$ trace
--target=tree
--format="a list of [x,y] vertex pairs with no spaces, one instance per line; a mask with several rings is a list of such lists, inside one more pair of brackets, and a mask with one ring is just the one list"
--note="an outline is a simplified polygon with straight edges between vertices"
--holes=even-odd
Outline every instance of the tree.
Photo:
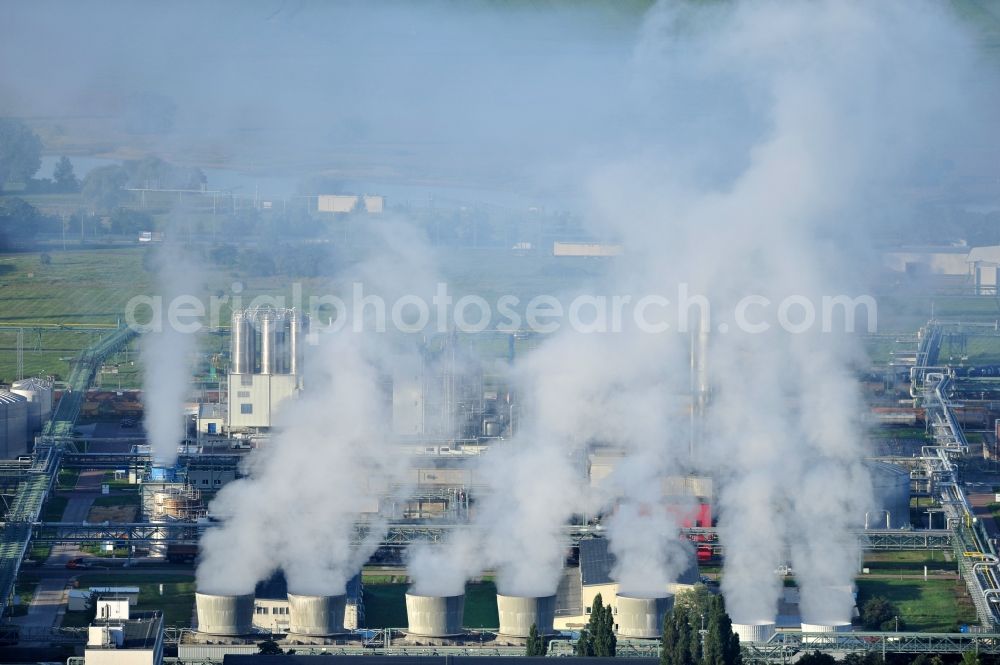
[[272,640],[268,640],[258,643],[258,655],[284,655],[284,652],[278,644]]
[[612,609],[610,605],[604,606],[602,597],[599,593],[595,598],[590,617],[586,631],[589,639],[589,655],[600,657],[611,657],[615,655],[617,641],[614,631]]
[[[864,627],[869,630],[893,630],[895,626],[895,620],[899,613],[896,607],[886,598],[882,596],[873,596],[865,601],[861,610],[861,620]],[[906,625],[901,622],[901,626]]]
[[119,208],[112,213],[110,220],[111,231],[116,234],[137,236],[144,231],[151,231],[153,228],[153,220],[151,216],[144,212],[122,208]]
[[836,665],[837,661],[834,657],[828,654],[820,652],[817,650],[810,654],[806,654],[799,658],[796,665]]
[[547,645],[544,636],[539,635],[536,624],[532,624],[529,631],[529,635],[527,639],[526,648],[526,656],[545,656],[547,651]]
[[53,179],[57,190],[66,193],[75,192],[79,190],[80,184],[76,176],[71,162],[66,156],[62,156],[56,165],[53,172]]
[[713,596],[709,609],[704,640],[704,649],[701,660],[702,665],[741,665],[742,659],[739,643],[739,637],[733,633],[731,620],[725,610],[724,599],[720,596]]
[[580,657],[590,657],[594,656],[593,645],[588,629],[584,627],[581,631],[575,647],[575,656]]
[[113,165],[92,169],[84,179],[81,190],[84,199],[95,209],[107,212],[119,207],[124,199],[125,194],[123,188],[128,178],[122,167]]
[[965,652],[962,656],[962,665],[981,665],[982,661],[978,653],[974,652]]
[[0,189],[8,182],[27,183],[41,166],[41,152],[42,146],[40,138],[26,126],[23,122],[8,118],[0,118]]

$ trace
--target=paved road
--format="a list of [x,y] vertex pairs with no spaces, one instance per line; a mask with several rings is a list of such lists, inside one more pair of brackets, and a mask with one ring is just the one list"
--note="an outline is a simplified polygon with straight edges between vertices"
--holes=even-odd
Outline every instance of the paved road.
[[[38,585],[26,615],[15,620],[22,627],[49,628],[55,626],[68,597],[67,590],[74,573],[65,567],[68,561],[82,554],[76,544],[56,544],[44,566],[53,574],[42,577]],[[100,493],[104,472],[99,470],[81,472],[74,491],[69,499],[63,515],[63,521],[81,522],[86,520],[93,502]]]

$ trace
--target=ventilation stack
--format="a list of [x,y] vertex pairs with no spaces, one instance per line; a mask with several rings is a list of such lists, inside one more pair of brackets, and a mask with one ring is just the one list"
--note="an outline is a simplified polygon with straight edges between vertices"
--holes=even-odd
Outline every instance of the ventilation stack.
[[667,613],[673,608],[674,597],[671,593],[658,596],[624,593],[618,593],[616,598],[617,602],[617,613],[618,635],[625,638],[652,639],[661,637],[664,620]]
[[211,594],[196,592],[196,604],[199,633],[223,636],[234,636],[245,635],[251,632],[254,603],[254,594],[232,595]]
[[421,595],[408,592],[405,597],[408,623],[408,634],[423,637],[447,637],[461,634],[464,616],[464,594],[452,596],[437,596]]
[[499,619],[499,634],[510,637],[526,638],[533,623],[537,628],[539,635],[553,634],[556,595],[538,597],[526,596],[513,596],[497,594],[497,599]]
[[344,627],[344,619],[346,600],[345,595],[304,595],[288,593],[287,597],[289,602],[289,633],[297,635],[313,637],[327,637],[345,632]]

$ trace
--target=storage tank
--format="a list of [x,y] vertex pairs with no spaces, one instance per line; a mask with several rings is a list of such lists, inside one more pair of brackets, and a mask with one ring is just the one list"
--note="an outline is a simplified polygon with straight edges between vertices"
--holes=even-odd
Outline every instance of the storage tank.
[[445,637],[461,634],[464,616],[464,594],[452,596],[436,596],[422,595],[408,592],[405,597],[408,625],[408,634],[427,637]]
[[289,367],[288,372],[291,374],[298,374],[301,370],[301,357],[305,335],[307,330],[306,322],[298,311],[293,309],[290,313],[289,320],[288,340],[289,354]]
[[775,632],[775,621],[756,621],[758,622],[740,623],[732,623],[732,631],[739,636],[740,642],[766,642],[771,639]]
[[24,396],[0,389],[0,459],[12,459],[28,453],[28,402]]
[[517,637],[528,637],[531,625],[535,625],[539,634],[544,635],[553,633],[556,595],[538,597],[524,596],[513,596],[497,594],[497,600],[499,619],[499,633],[504,636]]
[[[835,633],[843,633],[851,631],[851,622],[836,622],[834,623],[819,624],[801,623],[801,629],[803,634],[801,640],[803,644],[818,643],[823,643],[827,642],[833,637]],[[820,633],[824,635],[807,635],[810,633]]]
[[260,374],[268,375],[276,373],[277,368],[276,343],[276,327],[278,323],[276,319],[276,314],[272,311],[263,311],[258,316],[258,322],[260,330]]
[[345,632],[344,627],[344,619],[346,600],[346,595],[307,595],[288,593],[287,597],[289,602],[289,632],[298,635],[318,637],[324,637]]
[[27,400],[28,416],[28,433],[39,432],[52,415],[52,383],[46,380],[37,378],[31,378],[14,382],[10,392],[23,396]]
[[232,636],[249,634],[251,630],[254,605],[254,594],[234,595],[221,595],[196,592],[196,606],[198,622],[198,632],[206,634]]
[[231,360],[232,372],[236,374],[252,374],[254,371],[256,351],[256,337],[252,319],[247,312],[237,311],[233,313],[231,332]]
[[618,593],[616,597],[617,603],[617,611],[616,622],[618,626],[618,636],[628,638],[652,639],[661,637],[665,616],[673,608],[674,598],[672,594],[657,596],[627,593]]
[[[910,475],[908,470],[898,465],[882,462],[866,462],[866,467],[871,475],[874,500],[874,505],[867,509],[867,528],[886,528],[888,511],[889,528],[898,529],[910,526]],[[866,516],[861,514],[859,521],[863,522]]]

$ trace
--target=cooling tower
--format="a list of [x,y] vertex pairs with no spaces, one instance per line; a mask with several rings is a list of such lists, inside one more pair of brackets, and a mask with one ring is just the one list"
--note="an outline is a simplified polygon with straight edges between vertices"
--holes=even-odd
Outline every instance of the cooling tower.
[[298,635],[324,637],[344,632],[344,618],[346,598],[344,595],[329,596],[317,595],[303,595],[288,593],[287,597],[289,602],[289,632]]
[[661,637],[664,618],[673,606],[674,597],[671,593],[661,596],[653,596],[637,594],[617,593],[617,615],[618,633],[619,637],[649,639]]
[[196,592],[196,605],[198,621],[198,632],[215,635],[244,635],[251,632],[254,603],[254,598],[253,594],[237,595],[219,595]]
[[775,621],[759,621],[750,623],[732,623],[732,631],[738,635],[741,643],[750,642],[767,642],[775,633]]
[[[801,628],[803,635],[801,639],[803,644],[828,642],[830,638],[834,637],[834,633],[843,633],[851,631],[851,622],[836,622],[834,623],[816,624],[802,623]],[[828,635],[806,635],[809,633],[823,633]]]
[[510,596],[497,594],[497,600],[499,619],[499,633],[504,636],[519,637],[527,637],[532,624],[536,625],[538,633],[543,635],[553,633],[556,595],[538,597],[522,596]]
[[445,637],[461,634],[464,614],[464,594],[452,596],[430,596],[407,593],[405,597],[408,623],[408,634],[427,637]]

